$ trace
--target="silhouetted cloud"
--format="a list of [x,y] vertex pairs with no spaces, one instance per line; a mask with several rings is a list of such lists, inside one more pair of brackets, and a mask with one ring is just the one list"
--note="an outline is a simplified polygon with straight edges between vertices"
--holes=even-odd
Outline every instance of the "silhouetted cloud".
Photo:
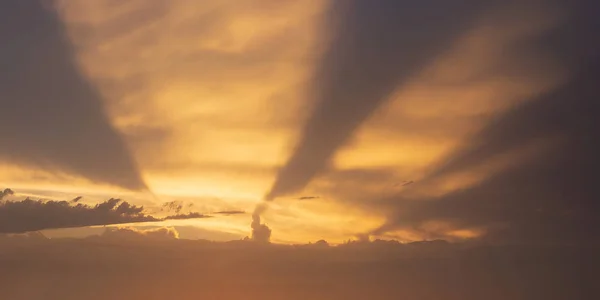
[[261,243],[269,243],[271,235],[271,229],[265,224],[261,223],[261,215],[266,211],[267,207],[264,203],[261,203],[256,206],[254,213],[253,211],[251,227],[252,231],[252,240]]
[[1,191],[0,192],[0,200],[3,200],[5,196],[13,195],[14,193],[14,191],[9,188],[7,188]]
[[107,117],[100,95],[82,74],[77,65],[73,48],[55,11],[50,8],[52,1],[33,0],[29,1],[7,0],[0,2],[0,17],[4,24],[0,30],[0,40],[3,45],[0,54],[0,138],[2,145],[0,149],[0,159],[5,162],[80,176],[92,181],[135,190],[147,189],[145,184],[124,142]]
[[198,213],[199,212],[189,212],[191,213],[182,214],[178,214],[170,216],[164,218],[164,220],[180,220],[189,219],[206,218],[210,218],[211,216]]
[[162,205],[164,211],[165,210],[166,210],[170,212],[174,212],[178,214],[180,213],[183,208],[183,202],[179,201],[169,201],[171,202],[167,202]]
[[155,240],[170,240],[179,238],[179,234],[175,228],[171,227],[164,227],[148,229],[140,229],[132,227],[108,227],[100,236],[100,238],[105,238],[115,240],[129,240],[134,239],[147,238]]
[[328,17],[333,33],[332,42],[320,63],[313,82],[315,106],[304,128],[295,150],[287,162],[281,169],[271,189],[266,196],[267,200],[303,189],[313,177],[328,166],[330,160],[340,147],[348,142],[362,123],[389,98],[391,93],[445,50],[458,35],[468,28],[481,11],[494,5],[499,1],[487,1],[467,0],[460,3],[436,0],[419,1],[371,0],[334,0]]
[[13,243],[16,241],[43,241],[48,239],[44,234],[38,231],[33,231],[35,232],[31,232],[12,234],[0,234],[0,243],[4,242],[5,243]]
[[563,25],[534,41],[529,41],[549,52],[566,67],[571,75],[565,83],[555,89],[519,105],[493,120],[476,135],[462,144],[427,176],[406,189],[426,189],[428,184],[461,172],[466,172],[490,162],[499,157],[533,145],[537,150],[534,154],[483,177],[481,182],[443,195],[422,197],[410,199],[402,193],[384,201],[383,207],[391,213],[388,222],[374,233],[417,227],[429,221],[443,221],[455,228],[480,228],[485,231],[484,238],[495,241],[520,242],[594,243],[598,241],[600,220],[596,213],[600,208],[600,193],[597,187],[596,179],[600,164],[599,116],[600,112],[600,89],[596,86],[600,79],[600,42],[593,38],[600,29],[600,22],[591,12],[600,8],[595,1],[563,1],[563,8],[570,14]]
[[596,248],[570,247],[476,247],[437,241],[402,244],[394,241],[352,242],[336,246],[327,246],[325,241],[310,245],[265,245],[244,241],[221,243],[176,239],[175,232],[168,227],[149,232],[126,228],[110,228],[101,236],[83,239],[43,239],[33,240],[14,238],[0,239],[0,279],[0,293],[3,299],[59,299],[63,300],[142,299],[189,299],[340,300],[387,299],[502,300],[507,299],[526,300],[598,299],[597,270],[600,265]]
[[51,228],[62,228],[127,223],[157,221],[159,220],[153,217],[142,214],[143,208],[131,205],[118,199],[113,198],[92,207],[81,203],[73,206],[67,201],[52,201],[32,200],[28,198],[22,201],[6,201],[0,204],[0,232],[5,233],[16,233],[46,229]]
[[193,212],[185,214],[180,214],[159,218],[144,213],[144,208],[115,198],[110,199],[94,206],[68,201],[48,201],[27,199],[20,201],[6,201],[0,202],[0,233],[19,233],[49,229],[80,227],[99,225],[105,225],[147,222],[156,222],[168,220],[178,220],[204,218],[208,216]]

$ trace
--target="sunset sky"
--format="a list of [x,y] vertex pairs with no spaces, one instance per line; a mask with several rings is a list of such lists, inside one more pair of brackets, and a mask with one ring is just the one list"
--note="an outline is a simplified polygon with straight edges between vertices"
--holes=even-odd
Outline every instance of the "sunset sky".
[[[226,240],[251,236],[252,215],[256,206],[268,200],[260,218],[272,231],[271,241],[282,243],[304,243],[324,239],[333,244],[365,236],[406,241],[441,238],[446,240],[487,239],[504,241],[586,239],[595,236],[584,229],[600,224],[590,212],[598,209],[599,194],[593,181],[599,165],[597,85],[599,42],[593,1],[529,0],[410,1],[410,10],[399,1],[333,0],[213,0],[127,1],[95,0],[7,1],[0,4],[2,50],[0,56],[0,189],[13,189],[2,200],[44,199],[69,200],[79,196],[89,207],[113,197],[144,208],[146,214],[161,218],[173,213],[162,205],[173,200],[184,207],[178,213],[199,212],[213,217],[153,222],[155,226],[181,226],[189,229],[187,237]],[[97,228],[54,230],[51,225],[45,233],[50,236],[80,236],[97,232]],[[216,214],[225,211],[244,211],[237,214]]]
[[307,300],[559,300],[600,299],[600,191],[598,184],[600,161],[600,0],[0,0],[0,300]]

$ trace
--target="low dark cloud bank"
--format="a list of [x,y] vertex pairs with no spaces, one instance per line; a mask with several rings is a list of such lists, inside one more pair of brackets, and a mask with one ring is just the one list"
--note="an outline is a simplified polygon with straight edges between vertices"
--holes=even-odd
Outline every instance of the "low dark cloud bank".
[[272,231],[267,225],[261,222],[261,215],[265,212],[268,207],[265,204],[261,203],[256,206],[255,210],[252,215],[251,230],[251,240],[261,243],[269,243]]
[[106,228],[102,234],[98,236],[92,236],[87,239],[90,240],[109,240],[127,243],[132,241],[143,239],[158,241],[171,240],[179,238],[179,234],[175,228],[169,227],[163,227],[148,229],[139,229],[132,227],[115,227],[113,228]]
[[531,300],[596,299],[600,296],[595,274],[600,266],[596,248],[554,247],[508,247],[470,246],[437,241],[403,244],[388,241],[352,242],[337,246],[330,246],[324,241],[308,245],[266,245],[248,241],[237,241],[222,243],[176,239],[176,233],[167,227],[146,232],[127,228],[107,230],[104,234],[84,239],[47,239],[40,235],[17,236],[0,240],[0,298],[26,300],[112,299],[117,300],[146,299],[262,299],[269,300],[294,299],[361,300],[365,299],[446,300],[496,299]]
[[537,141],[555,141],[548,148],[525,160],[492,174],[481,183],[437,197],[414,200],[408,200],[402,194],[382,201],[384,210],[389,213],[389,221],[374,233],[378,233],[405,228],[414,228],[428,221],[444,220],[459,228],[482,228],[486,230],[484,238],[493,241],[519,242],[586,243],[599,243],[600,230],[600,193],[596,183],[600,166],[600,120],[600,88],[600,41],[596,37],[600,29],[600,22],[593,12],[600,10],[600,5],[594,1],[559,1],[567,15],[565,22],[536,40],[529,42],[553,57],[568,69],[569,76],[565,82],[556,88],[514,108],[493,120],[474,137],[466,141],[427,176],[409,188],[415,188],[456,172],[468,170],[502,155]]
[[177,214],[161,218],[149,215],[144,212],[144,207],[133,205],[128,202],[113,198],[93,206],[72,201],[34,200],[28,198],[20,201],[0,201],[0,233],[21,233],[49,229],[67,228],[91,226],[147,222],[156,222],[168,220],[179,220],[205,218],[209,216],[194,212],[183,214]]
[[164,220],[181,220],[190,219],[205,218],[209,218],[210,216],[196,212],[189,212],[191,213],[179,214],[165,217]]
[[111,124],[105,112],[100,94],[82,74],[77,65],[74,50],[56,13],[47,5],[53,1],[31,0],[2,0],[0,4],[0,18],[3,24],[0,29],[0,102],[0,160],[36,168],[41,168],[83,177],[94,182],[113,185],[128,189],[140,190],[147,189],[135,162],[119,134]]

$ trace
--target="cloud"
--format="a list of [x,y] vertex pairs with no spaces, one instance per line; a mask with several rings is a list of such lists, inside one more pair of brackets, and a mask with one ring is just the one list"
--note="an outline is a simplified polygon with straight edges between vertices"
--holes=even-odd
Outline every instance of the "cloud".
[[30,198],[20,201],[7,201],[0,204],[0,232],[5,233],[16,233],[53,228],[61,228],[128,223],[157,221],[158,219],[146,215],[142,213],[143,208],[135,206],[117,199],[113,198],[92,207],[81,203],[73,206],[68,201],[53,201],[31,200]]
[[270,199],[302,190],[319,172],[326,168],[337,151],[351,140],[356,131],[371,114],[389,99],[393,92],[444,51],[458,35],[468,28],[484,9],[494,5],[498,1],[463,1],[459,4],[436,0],[403,2],[388,0],[375,1],[359,0],[332,1],[329,18],[333,36],[331,43],[317,69],[312,86],[315,99],[315,106],[303,129],[297,146],[285,165],[281,168],[273,185],[265,198]]
[[[480,237],[497,242],[514,242],[593,243],[597,241],[600,219],[594,214],[600,207],[597,200],[600,196],[594,178],[600,166],[598,134],[600,107],[596,101],[600,96],[596,83],[600,80],[600,42],[590,39],[600,27],[597,21],[589,12],[598,8],[598,4],[591,1],[565,2],[563,10],[569,13],[567,22],[535,39],[527,41],[533,47],[550,52],[553,58],[567,69],[570,75],[564,83],[508,110],[494,118],[476,134],[459,145],[454,151],[432,168],[431,172],[395,196],[382,200],[380,208],[389,212],[387,223],[373,233],[412,229],[426,231],[427,224],[438,222],[446,225],[429,232],[444,236],[449,231],[460,229],[478,229],[485,233]],[[427,191],[441,184],[453,181],[458,184],[458,188],[434,194]],[[465,179],[463,175],[473,173],[476,181]]]
[[14,191],[9,188],[7,188],[2,191],[0,191],[0,200],[2,200],[6,197],[12,195],[14,195]]
[[189,212],[191,213],[182,214],[178,214],[170,216],[165,217],[164,220],[180,220],[189,219],[206,218],[210,218],[211,216],[198,213],[199,212]]
[[28,241],[26,242],[35,241],[33,242],[39,241],[43,241],[48,239],[44,234],[38,231],[34,231],[36,232],[30,232],[14,234],[0,234],[0,244],[1,242],[8,243],[18,241]]
[[[567,247],[507,247],[473,246],[435,241],[404,244],[389,241],[351,242],[336,246],[321,242],[311,245],[257,245],[251,242],[239,241],[223,243],[177,240],[172,229],[162,228],[158,234],[126,228],[110,228],[103,237],[88,239],[52,239],[29,243],[15,240],[2,244],[0,251],[0,288],[4,299],[59,299],[63,300],[138,299],[252,299],[326,300],[398,299],[497,300],[505,299],[526,300],[597,299],[597,248]],[[223,282],[230,286],[236,288],[223,288]]]
[[5,46],[0,52],[0,105],[0,139],[3,145],[0,151],[0,159],[5,162],[82,177],[97,183],[106,184],[134,190],[147,189],[135,162],[123,140],[106,115],[101,96],[80,71],[74,53],[74,48],[68,39],[62,23],[47,1],[36,0],[30,1],[8,0],[0,3],[0,16],[6,24],[0,31],[0,39]]
[[48,201],[27,199],[20,201],[6,201],[0,202],[0,233],[19,233],[49,229],[65,228],[145,222],[157,222],[161,221],[203,218],[208,216],[197,213],[180,214],[159,218],[144,213],[144,208],[118,199],[112,198],[94,206],[68,201]]
[[182,206],[184,206],[183,202],[179,201],[169,201],[171,202],[167,202],[162,205],[163,209],[165,209],[170,212],[174,212],[177,214],[179,214],[184,207]]
[[171,240],[179,238],[179,234],[177,230],[173,227],[164,227],[148,229],[140,229],[132,227],[108,227],[100,236],[100,238],[123,240],[127,240],[145,238],[153,240]]
[[259,203],[256,207],[252,215],[252,221],[251,225],[252,233],[252,237],[251,235],[252,240],[261,243],[269,243],[271,235],[271,229],[265,224],[261,222],[261,215],[266,211],[267,207],[264,203]]

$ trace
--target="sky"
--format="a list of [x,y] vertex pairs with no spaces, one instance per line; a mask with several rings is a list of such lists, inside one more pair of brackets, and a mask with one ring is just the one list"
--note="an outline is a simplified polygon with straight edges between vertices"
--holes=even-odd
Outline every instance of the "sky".
[[178,227],[179,237],[224,240],[251,238],[279,243],[303,243],[324,240],[334,244],[352,239],[381,238],[407,242],[436,239],[501,243],[580,244],[599,242],[598,194],[594,179],[600,163],[597,125],[600,40],[594,38],[600,25],[594,14],[600,7],[592,0],[461,1],[331,0],[194,0],[124,1],[102,0],[5,0],[0,3],[0,15],[7,25],[0,28],[0,189],[4,190],[0,202],[0,233],[15,233],[42,230],[46,236],[82,236],[100,233],[104,225]]

